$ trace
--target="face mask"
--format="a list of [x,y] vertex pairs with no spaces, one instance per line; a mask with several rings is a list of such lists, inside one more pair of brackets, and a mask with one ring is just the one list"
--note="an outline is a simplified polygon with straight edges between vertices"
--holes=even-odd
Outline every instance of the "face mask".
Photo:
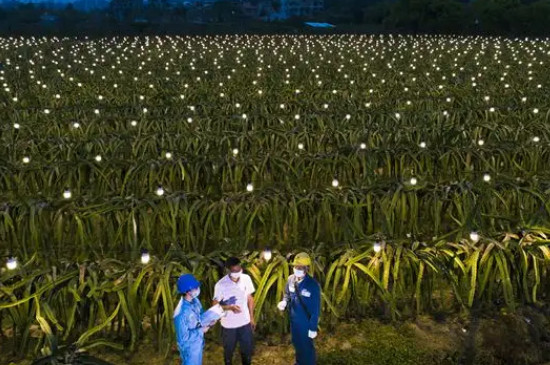
[[193,298],[197,298],[200,294],[200,287],[196,289],[190,291],[190,296]]
[[299,270],[295,268],[293,269],[294,275],[298,278],[303,278],[305,275],[305,271],[303,270]]
[[242,269],[241,271],[235,273],[231,272],[230,275],[231,278],[235,279],[239,279],[242,273]]

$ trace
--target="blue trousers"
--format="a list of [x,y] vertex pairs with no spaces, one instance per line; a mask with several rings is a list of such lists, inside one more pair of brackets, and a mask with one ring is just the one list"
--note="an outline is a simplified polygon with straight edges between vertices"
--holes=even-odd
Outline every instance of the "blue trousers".
[[313,339],[309,338],[308,334],[309,330],[308,323],[301,321],[291,321],[291,332],[292,342],[295,349],[296,357],[296,365],[316,365],[316,353]]
[[203,347],[204,343],[202,342],[199,344],[193,344],[190,346],[180,350],[180,354],[181,360],[182,365],[202,365],[203,353]]
[[224,357],[225,365],[231,365],[233,356],[237,343],[239,343],[240,347],[241,357],[243,365],[250,365],[252,362],[252,358],[254,347],[253,332],[251,324],[249,324],[242,327],[230,329],[222,328],[222,336],[224,351]]

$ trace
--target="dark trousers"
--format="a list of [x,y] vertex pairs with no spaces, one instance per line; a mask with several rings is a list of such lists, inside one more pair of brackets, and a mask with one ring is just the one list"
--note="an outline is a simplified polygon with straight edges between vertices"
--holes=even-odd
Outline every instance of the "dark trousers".
[[238,342],[239,342],[242,361],[242,365],[250,365],[252,361],[252,357],[254,348],[253,333],[251,323],[242,327],[230,329],[222,328],[222,336],[224,351],[224,357],[225,365],[231,365],[234,351]]

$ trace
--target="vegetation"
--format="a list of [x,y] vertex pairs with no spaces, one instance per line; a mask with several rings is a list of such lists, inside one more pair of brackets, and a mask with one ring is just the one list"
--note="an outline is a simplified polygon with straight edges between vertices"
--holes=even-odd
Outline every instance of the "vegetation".
[[79,348],[106,346],[134,351],[146,338],[163,354],[169,354],[173,340],[172,315],[176,301],[175,279],[184,272],[194,272],[204,284],[205,301],[223,272],[223,259],[232,252],[242,256],[257,287],[255,312],[262,334],[287,332],[286,320],[275,309],[289,273],[288,255],[305,248],[315,257],[313,273],[323,287],[323,327],[327,329],[341,320],[371,315],[393,320],[413,318],[423,313],[456,313],[464,315],[485,311],[515,311],[519,305],[544,306],[548,301],[550,182],[548,174],[550,136],[547,63],[550,47],[547,41],[470,37],[422,36],[377,37],[365,36],[221,36],[197,37],[118,38],[86,41],[52,38],[0,39],[2,91],[0,95],[0,255],[12,259],[0,275],[0,333],[14,354],[48,353],[59,344],[74,344]]
[[[262,22],[259,18],[268,14],[264,11],[256,16],[245,15],[242,8],[232,1],[218,0],[210,7],[186,7],[156,0],[141,6],[128,7],[125,0],[112,0],[101,7],[88,12],[83,11],[83,1],[79,0],[69,4],[64,8],[57,5],[7,2],[0,9],[0,34],[11,35],[25,35],[102,36],[152,34],[204,34],[251,33],[269,34],[273,33],[316,32],[321,31],[309,29],[304,25],[304,21],[328,21],[338,26],[329,33],[410,33],[498,35],[503,36],[548,36],[547,20],[550,16],[550,0],[523,1],[519,0],[325,0],[325,10],[309,17],[296,17],[280,22]],[[263,3],[265,8],[280,9],[280,1],[260,0],[249,0],[250,4]],[[56,16],[57,20],[46,20],[42,17],[46,14]]]

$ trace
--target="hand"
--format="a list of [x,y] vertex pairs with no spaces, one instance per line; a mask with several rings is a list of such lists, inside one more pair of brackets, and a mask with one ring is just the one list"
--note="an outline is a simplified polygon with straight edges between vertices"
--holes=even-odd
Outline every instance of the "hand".
[[308,337],[312,339],[315,339],[317,336],[317,331],[313,331],[309,330],[308,333]]
[[251,320],[250,324],[251,324],[252,329],[254,332],[256,328],[256,324],[254,320]]
[[277,307],[280,311],[284,311],[286,309],[287,303],[284,299],[283,301],[279,302],[277,306]]
[[231,305],[229,309],[235,313],[241,313],[241,311],[240,307],[236,305]]

